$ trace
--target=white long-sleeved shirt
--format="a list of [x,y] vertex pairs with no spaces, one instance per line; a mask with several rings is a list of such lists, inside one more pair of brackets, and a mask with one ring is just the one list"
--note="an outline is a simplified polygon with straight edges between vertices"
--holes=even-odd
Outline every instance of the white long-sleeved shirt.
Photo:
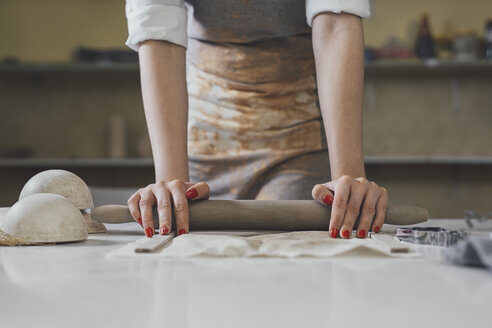
[[[263,38],[283,36],[299,33],[299,29],[300,5],[305,11],[301,14],[305,17],[304,26],[311,26],[314,17],[318,14],[324,12],[330,12],[337,13],[346,12],[365,18],[370,16],[370,7],[369,0],[293,0],[289,1],[281,0],[256,1],[252,0],[223,0],[189,0],[185,2],[189,5],[188,12],[184,0],[126,0],[126,12],[129,35],[125,45],[138,52],[138,44],[146,40],[165,40],[186,47],[191,27],[197,33],[194,33],[196,38],[208,39],[203,30],[212,30],[212,35],[216,32],[231,27],[232,31],[224,41],[238,40],[245,42]],[[259,35],[248,37],[243,26],[248,23],[255,25]],[[283,15],[285,24],[281,26],[267,26],[271,17],[278,18]],[[291,20],[298,25],[297,30],[292,28],[295,24],[290,24]],[[275,32],[278,27],[280,31]]]

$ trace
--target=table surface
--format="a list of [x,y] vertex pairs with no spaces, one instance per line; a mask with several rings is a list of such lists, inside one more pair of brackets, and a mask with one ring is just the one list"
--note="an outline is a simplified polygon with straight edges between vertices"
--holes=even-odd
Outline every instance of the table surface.
[[[135,224],[107,225],[109,233],[90,236],[86,242],[51,246],[0,247],[0,327],[249,327],[453,327],[483,327],[491,325],[489,312],[492,308],[492,274],[485,270],[448,265],[428,256],[418,259],[398,259],[372,254],[363,257],[346,255],[328,259],[232,258],[158,259],[105,260],[107,253],[143,236],[141,229]],[[432,220],[425,225],[438,225],[450,228],[464,227],[464,220]],[[385,226],[383,231],[391,231],[395,227]]]

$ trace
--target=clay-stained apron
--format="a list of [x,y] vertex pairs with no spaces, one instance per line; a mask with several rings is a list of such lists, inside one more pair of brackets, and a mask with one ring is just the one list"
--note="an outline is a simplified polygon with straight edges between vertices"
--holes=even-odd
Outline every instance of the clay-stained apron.
[[282,154],[303,153],[326,148],[318,102],[310,37],[301,36],[242,45],[219,44],[190,40],[187,73],[189,97],[189,113],[188,146],[190,155],[220,157],[248,155],[264,152]]
[[[301,35],[285,38],[272,39],[247,44],[213,43],[189,39],[187,73],[189,96],[189,119],[188,138],[190,177],[192,181],[206,181],[211,186],[211,198],[234,199],[240,198],[253,199],[261,196],[267,179],[280,165],[287,166],[281,171],[290,172],[289,160],[302,161],[302,167],[308,167],[316,173],[303,169],[299,183],[307,185],[293,188],[291,179],[285,179],[285,186],[275,188],[284,190],[268,197],[290,197],[294,199],[309,199],[312,184],[326,181],[330,175],[327,163],[326,143],[317,97],[314,62],[310,35]],[[321,152],[326,155],[320,160]]]

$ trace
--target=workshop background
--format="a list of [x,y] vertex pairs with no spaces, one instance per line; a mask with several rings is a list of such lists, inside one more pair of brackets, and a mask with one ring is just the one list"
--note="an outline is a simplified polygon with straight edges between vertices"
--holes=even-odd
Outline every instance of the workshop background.
[[[428,208],[432,217],[463,217],[465,210],[472,209],[484,215],[492,210],[492,0],[375,0],[372,17],[364,22],[366,46],[366,65],[364,111],[364,140],[367,176],[389,190],[391,204],[406,204]],[[154,174],[140,91],[137,55],[124,46],[127,34],[123,0],[1,0],[0,8],[0,206],[10,206],[15,202],[24,183],[37,172],[52,168],[67,169],[81,176],[90,186],[121,187],[137,187],[152,183]]]

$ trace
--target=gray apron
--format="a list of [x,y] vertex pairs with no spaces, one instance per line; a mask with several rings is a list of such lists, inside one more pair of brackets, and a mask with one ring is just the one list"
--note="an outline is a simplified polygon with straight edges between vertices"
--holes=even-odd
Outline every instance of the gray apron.
[[330,180],[329,163],[325,137],[317,97],[314,59],[311,40],[311,29],[306,23],[304,1],[271,0],[267,1],[226,0],[222,1],[199,0],[187,2],[188,12],[188,27],[187,72],[189,103],[188,147],[191,182],[205,181],[211,186],[211,198],[234,199],[310,199],[313,185]]

